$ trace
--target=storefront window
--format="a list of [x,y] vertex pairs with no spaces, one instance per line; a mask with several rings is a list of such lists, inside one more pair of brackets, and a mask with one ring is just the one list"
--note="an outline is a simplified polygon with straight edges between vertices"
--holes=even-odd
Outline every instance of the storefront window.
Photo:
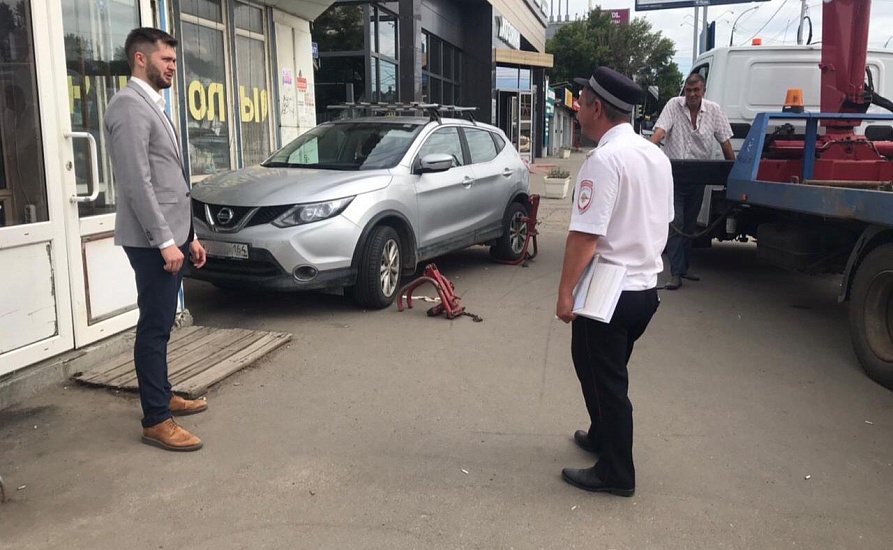
[[431,36],[429,42],[430,47],[429,66],[430,72],[438,75],[442,75],[442,41]]
[[397,20],[395,15],[382,10],[377,10],[379,15],[378,22],[378,47],[377,52],[382,55],[397,59]]
[[397,65],[384,61],[379,61],[379,80],[380,100],[391,103],[397,101]]
[[234,21],[237,28],[242,29],[256,33],[264,34],[264,27],[263,9],[240,3],[236,3],[234,9]]
[[461,79],[462,70],[461,66],[462,52],[455,47],[428,33],[423,33],[423,47],[431,49],[428,54],[423,54],[422,93],[423,101],[448,105],[461,105]]
[[527,91],[531,90],[531,73],[529,69],[521,69],[514,67],[508,67],[498,66],[496,70],[496,84],[498,89],[507,90],[520,90]]
[[[317,120],[321,122],[326,120],[330,120],[336,116],[336,112],[326,109],[326,106],[356,101],[365,100],[366,79],[365,74],[365,58],[361,56],[350,56],[346,57],[325,57],[320,59],[320,66],[315,79],[316,90]],[[353,95],[348,98],[348,85],[352,85]]]
[[190,163],[192,175],[210,174],[231,168],[230,137],[226,64],[226,54],[223,29],[182,21],[182,36],[186,95],[185,100]]
[[320,52],[331,52],[360,51],[364,50],[364,5],[356,4],[354,5],[332,6],[314,21],[312,37],[317,43]]
[[243,164],[246,166],[260,163],[271,153],[270,136],[268,120],[269,107],[265,58],[265,46],[263,41],[237,35],[236,42],[237,66],[239,85],[239,112],[241,120]]
[[0,0],[0,108],[0,227],[44,221],[48,221],[48,212],[40,121],[38,115],[38,100],[30,16],[31,8],[29,0]]
[[445,44],[443,50],[443,56],[442,60],[443,64],[443,68],[442,75],[447,79],[453,79],[454,77],[453,73],[454,65],[454,55],[455,49],[450,46]]
[[180,0],[180,8],[183,13],[193,15],[211,21],[222,22],[222,0]]
[[[117,199],[103,130],[104,114],[108,102],[115,93],[127,85],[130,72],[123,46],[129,31],[139,25],[139,12],[134,2],[126,0],[114,0],[105,3],[97,9],[77,0],[62,0],[62,6],[69,103],[72,131],[91,133],[99,146],[99,181],[100,191],[96,201],[78,204],[79,216],[84,217],[115,212]],[[71,143],[74,155],[74,170],[78,195],[90,195],[92,179],[89,146],[84,139],[74,139]]]
[[236,47],[239,118],[240,122],[242,151],[242,164],[246,166],[260,163],[268,157],[272,151],[269,118],[270,107],[269,103],[266,46],[266,35],[262,8],[239,3],[235,4]]

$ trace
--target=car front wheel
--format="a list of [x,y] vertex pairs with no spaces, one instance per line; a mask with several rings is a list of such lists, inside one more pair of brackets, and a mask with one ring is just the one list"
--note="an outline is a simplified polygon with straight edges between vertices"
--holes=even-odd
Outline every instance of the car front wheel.
[[402,251],[399,236],[393,228],[388,226],[378,226],[371,231],[360,259],[358,267],[357,281],[354,290],[354,297],[358,304],[364,307],[376,309],[382,309],[388,307],[393,301],[399,289],[401,270]]
[[527,208],[519,202],[512,202],[507,206],[503,220],[503,233],[490,249],[491,256],[496,259],[506,261],[514,261],[519,259],[524,250],[524,246],[527,236],[527,224],[525,220],[528,214]]

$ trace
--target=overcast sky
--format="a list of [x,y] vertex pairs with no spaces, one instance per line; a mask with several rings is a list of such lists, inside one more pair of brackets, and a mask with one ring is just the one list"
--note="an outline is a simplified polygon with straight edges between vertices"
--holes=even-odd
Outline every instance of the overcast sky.
[[[761,37],[764,44],[796,44],[797,30],[801,6],[801,0],[771,0],[767,2],[760,2],[713,6],[708,8],[708,21],[717,20],[716,44],[728,46],[733,25],[738,20],[734,35],[734,45],[749,44],[752,37]],[[674,41],[676,48],[675,61],[679,64],[681,72],[686,73],[691,66],[694,28],[692,23],[694,8],[645,11],[635,12],[635,0],[570,0],[560,0],[562,19],[568,11],[571,19],[584,17],[591,7],[600,6],[605,10],[629,8],[631,18],[642,17],[651,22],[653,29]],[[889,40],[888,48],[893,50],[893,0],[872,0],[869,42],[870,47],[882,48]],[[821,40],[822,10],[822,0],[807,0],[808,14],[813,23],[813,42]],[[552,0],[554,6],[550,8],[557,18],[559,0]],[[804,42],[809,32],[804,29]]]

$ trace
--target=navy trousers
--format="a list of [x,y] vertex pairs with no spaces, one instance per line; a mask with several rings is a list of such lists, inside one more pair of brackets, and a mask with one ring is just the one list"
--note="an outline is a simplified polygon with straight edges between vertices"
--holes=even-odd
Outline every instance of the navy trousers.
[[[164,270],[165,263],[159,249],[155,248],[123,247],[135,274],[138,297],[139,316],[134,347],[134,359],[143,414],[142,425],[148,428],[172,417],[169,407],[171,395],[171,387],[168,376],[167,348],[176,313],[179,291],[184,269],[174,274]],[[179,247],[188,261],[188,244]]]
[[[683,233],[690,235],[696,231],[697,217],[702,204],[705,185],[685,185],[674,189],[674,207],[675,215],[672,225]],[[687,274],[691,251],[691,238],[682,235],[671,227],[667,243],[666,250],[670,265],[671,275],[680,276]]]
[[590,419],[589,438],[596,446],[599,458],[595,468],[598,476],[608,486],[620,488],[635,488],[635,471],[632,454],[633,440],[633,408],[628,396],[629,383],[627,367],[635,342],[644,332],[659,304],[656,288],[642,291],[624,291],[621,295],[613,316],[609,324],[578,316],[572,323],[572,357]]

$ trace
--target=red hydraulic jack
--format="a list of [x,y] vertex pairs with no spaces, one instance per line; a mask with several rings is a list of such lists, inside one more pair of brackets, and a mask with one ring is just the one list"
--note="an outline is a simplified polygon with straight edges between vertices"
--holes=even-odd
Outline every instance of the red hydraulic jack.
[[445,311],[447,319],[452,319],[464,315],[472,317],[476,323],[482,321],[481,317],[465,312],[465,306],[459,305],[460,297],[455,294],[453,284],[441,274],[435,264],[428,264],[425,268],[423,275],[401,288],[398,294],[397,303],[398,311],[404,311],[403,296],[406,295],[406,308],[412,308],[412,292],[420,286],[426,283],[431,283],[437,291],[440,299],[440,303],[429,309],[426,315],[433,317]]
[[[525,241],[519,258],[512,260],[506,260],[494,259],[495,262],[511,265],[516,265],[523,264],[526,268],[528,260],[535,258],[538,253],[537,238],[538,233],[536,226],[538,223],[537,216],[540,199],[539,195],[529,195],[528,202],[529,215],[519,218],[524,224]],[[534,244],[532,254],[530,251],[530,243]],[[513,235],[509,235],[510,239],[516,237]],[[514,230],[510,226],[509,231]]]

